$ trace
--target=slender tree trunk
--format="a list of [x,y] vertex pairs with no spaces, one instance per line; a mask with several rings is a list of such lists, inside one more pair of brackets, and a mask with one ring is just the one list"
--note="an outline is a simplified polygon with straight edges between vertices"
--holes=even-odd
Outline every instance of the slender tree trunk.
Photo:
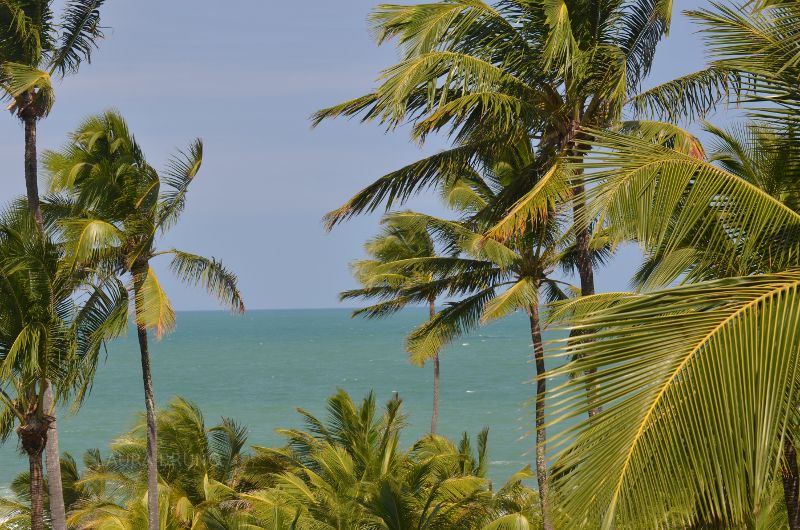
[[31,530],[44,530],[44,480],[42,456],[44,452],[47,441],[49,425],[53,418],[33,411],[27,414],[25,420],[17,429],[23,451],[28,455],[30,476],[29,483],[29,489],[31,505]]
[[[48,431],[47,442],[45,451],[48,489],[52,530],[66,530],[66,512],[64,503],[60,461],[57,424],[53,410],[53,420]],[[47,380],[45,388],[44,403],[45,412],[49,413],[53,408],[53,394],[51,382]]]
[[[582,296],[595,295],[595,286],[590,244],[590,228],[580,223],[575,226],[576,245],[578,268]],[[584,212],[585,204],[581,198],[586,189],[581,182],[573,188],[576,198],[573,202],[573,219],[581,222]],[[587,387],[587,398],[590,405],[589,418],[593,417],[602,412],[602,407],[593,405],[596,401],[596,388],[590,383]],[[590,377],[596,373],[596,369],[590,369],[585,374]],[[573,331],[569,336],[574,337],[579,335],[580,331]]]
[[788,520],[788,528],[791,530],[800,530],[800,480],[798,470],[796,448],[788,437],[784,441],[784,466],[782,471],[785,503],[787,508]]
[[[159,530],[158,479],[158,469],[156,411],[149,350],[147,330],[145,326],[137,323],[137,332],[140,349],[146,411],[147,435],[148,500],[149,530]],[[144,264],[133,271],[135,287],[137,292],[143,281],[149,266]]]
[[43,476],[42,453],[36,454],[29,454],[30,486],[31,508],[31,530],[44,530],[44,511]]
[[[24,108],[21,113],[21,117],[24,123],[25,135],[24,169],[28,206],[38,225],[42,230],[43,226],[43,221],[39,199],[38,184],[37,131],[37,116],[32,108]],[[32,98],[32,94],[23,99],[23,103],[27,101],[29,105]]]
[[[438,427],[440,392],[440,360],[438,351],[434,358],[434,378],[433,401],[433,407],[431,425],[431,433],[436,434]],[[435,304],[435,300],[431,300],[429,304],[429,317],[432,321],[436,313]]]
[[[39,198],[38,183],[37,124],[37,117],[33,109],[29,107],[33,98],[32,94],[28,94],[21,99],[24,106],[21,114],[25,129],[24,156],[24,169],[28,207],[40,230],[44,230],[43,220]],[[53,530],[66,530],[66,519],[61,478],[60,455],[56,420],[53,420],[47,437],[46,458],[49,500]],[[45,411],[50,411],[52,407],[53,397],[51,384],[47,380],[44,398]]]
[[536,469],[543,523],[544,530],[553,530],[554,528],[551,517],[550,508],[549,480],[546,457],[546,433],[545,420],[546,370],[544,358],[544,349],[541,331],[539,308],[534,306],[530,308],[530,324],[537,378],[535,413],[536,421]]

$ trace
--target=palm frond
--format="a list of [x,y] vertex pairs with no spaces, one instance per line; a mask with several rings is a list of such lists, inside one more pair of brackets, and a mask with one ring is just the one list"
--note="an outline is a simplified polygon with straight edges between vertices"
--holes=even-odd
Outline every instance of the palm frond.
[[176,250],[169,251],[173,256],[170,265],[170,269],[180,280],[193,285],[202,285],[207,291],[229,307],[233,311],[241,313],[245,310],[244,302],[238,287],[238,281],[236,275],[224,267],[218,260]]

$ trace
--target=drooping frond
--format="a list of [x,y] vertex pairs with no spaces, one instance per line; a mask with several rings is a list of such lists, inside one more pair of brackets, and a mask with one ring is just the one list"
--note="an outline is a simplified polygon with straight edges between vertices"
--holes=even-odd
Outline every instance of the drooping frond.
[[244,302],[238,287],[238,281],[236,275],[224,267],[218,260],[176,250],[169,251],[173,256],[170,267],[174,274],[182,281],[194,285],[202,285],[211,294],[221,302],[226,304],[232,311],[242,313],[245,309]]
[[506,239],[525,230],[529,221],[540,222],[552,214],[557,207],[567,201],[572,195],[572,176],[570,168],[561,163],[555,163],[544,176],[539,179],[530,191],[517,201],[515,205],[508,211],[500,221],[487,231],[487,236],[491,238]]
[[406,346],[410,354],[410,360],[415,365],[420,366],[440,352],[454,338],[467,334],[478,327],[486,304],[495,296],[495,286],[482,290],[457,302],[449,303],[430,321],[415,329],[407,339]]
[[154,329],[158,338],[175,328],[175,314],[170,301],[163,289],[152,268],[148,268],[134,277],[135,291],[135,299],[136,313],[135,318],[137,325]]
[[473,167],[480,145],[465,145],[453,148],[423,159],[384,176],[362,190],[340,207],[325,216],[325,224],[328,229],[359,214],[372,212],[382,206],[388,211],[394,206],[401,205],[414,194],[432,186],[441,187],[475,171]]
[[637,116],[653,116],[675,122],[703,118],[719,104],[727,101],[736,100],[741,89],[742,81],[737,72],[717,66],[712,66],[700,71],[680,77],[649,89],[632,97],[629,102],[631,108]]
[[497,296],[487,303],[481,316],[481,322],[484,323],[505,317],[519,310],[528,311],[533,307],[537,307],[539,303],[539,286],[534,278],[528,277],[524,277],[512,285],[505,291]]

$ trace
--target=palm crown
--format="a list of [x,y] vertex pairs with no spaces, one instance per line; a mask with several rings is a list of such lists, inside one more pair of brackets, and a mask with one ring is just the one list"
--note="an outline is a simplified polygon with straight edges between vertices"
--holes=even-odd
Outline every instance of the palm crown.
[[[196,140],[187,152],[181,152],[172,159],[164,173],[160,174],[148,164],[123,119],[116,113],[110,112],[89,119],[72,135],[72,140],[62,151],[45,153],[45,167],[51,176],[53,191],[67,191],[66,198],[56,199],[54,205],[69,216],[60,223],[76,262],[96,262],[110,270],[132,274],[134,282],[142,286],[138,294],[142,302],[136,320],[163,333],[174,326],[174,312],[154,272],[144,265],[153,257],[171,255],[170,269],[182,280],[201,285],[235,311],[243,311],[243,301],[236,285],[236,277],[218,261],[177,250],[157,251],[157,239],[176,223],[184,207],[189,186],[199,170],[202,162],[202,142]],[[69,218],[70,208],[81,215]]]

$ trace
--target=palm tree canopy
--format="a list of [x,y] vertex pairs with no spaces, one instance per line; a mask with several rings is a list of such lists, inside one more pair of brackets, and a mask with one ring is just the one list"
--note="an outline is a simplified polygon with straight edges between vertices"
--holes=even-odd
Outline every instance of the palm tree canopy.
[[137,304],[137,322],[155,329],[160,334],[173,328],[175,320],[174,312],[158,278],[148,264],[150,259],[163,255],[171,255],[170,268],[177,278],[191,285],[200,285],[234,311],[244,311],[243,299],[238,289],[236,276],[219,261],[176,249],[159,251],[156,246],[159,237],[175,225],[183,210],[190,185],[200,170],[203,150],[202,142],[196,139],[186,151],[180,151],[171,159],[162,173],[149,164],[123,118],[116,112],[109,112],[88,118],[71,136],[69,142],[61,151],[44,153],[44,163],[51,180],[51,189],[60,194],[54,205],[65,214],[59,225],[64,233],[71,254],[76,262],[91,262],[108,271],[132,273],[141,304]]

